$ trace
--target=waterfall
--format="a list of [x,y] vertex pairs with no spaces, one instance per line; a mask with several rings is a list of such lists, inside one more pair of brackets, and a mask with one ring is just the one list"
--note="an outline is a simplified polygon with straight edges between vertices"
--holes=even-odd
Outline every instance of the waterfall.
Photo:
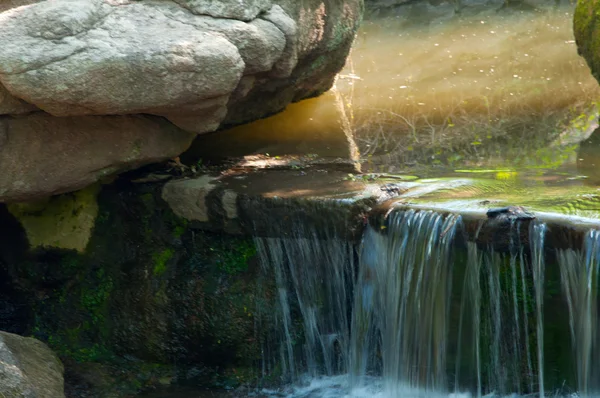
[[[403,386],[424,386],[430,390],[445,389],[448,317],[452,284],[451,244],[461,217],[451,216],[444,219],[441,215],[431,212],[399,212],[391,214],[387,234],[383,235],[370,228],[365,233],[360,262],[361,272],[357,287],[354,318],[352,328],[354,345],[351,349],[353,361],[352,369],[359,372],[354,376],[364,376],[369,353],[365,350],[379,340],[382,359],[383,375],[390,389],[397,390]],[[363,323],[368,320],[373,323],[371,327],[378,335],[377,339],[365,331],[369,328]]]
[[[354,244],[335,236],[323,236],[310,228],[294,225],[285,237],[257,237],[256,242],[263,267],[276,281],[280,307],[278,316],[282,338],[281,355],[290,376],[347,375],[348,389],[361,389],[378,378],[388,396],[448,394],[468,392],[479,397],[487,395],[532,394],[542,396],[576,390],[581,394],[596,392],[600,377],[600,345],[597,341],[598,301],[597,287],[600,270],[600,232],[593,230],[588,233],[582,249],[550,250],[547,246],[548,225],[534,220],[507,219],[501,235],[478,236],[485,221],[480,222],[474,237],[460,215],[426,211],[391,211],[381,226],[367,225],[360,243]],[[572,385],[567,364],[560,354],[564,344],[572,347],[577,385]],[[565,333],[559,326],[564,322]]]
[[567,299],[569,314],[569,321],[573,350],[573,357],[575,362],[578,391],[583,395],[600,392],[600,345],[597,340],[598,320],[598,281],[600,269],[600,231],[592,230],[586,235],[583,250],[577,251],[572,249],[558,250],[557,255],[561,276],[562,288]]
[[[282,326],[283,342],[282,353],[285,370],[292,379],[297,376],[297,366],[299,362],[312,377],[321,374],[330,375],[341,372],[346,372],[348,368],[347,348],[349,344],[349,317],[351,312],[347,300],[353,289],[354,251],[350,243],[336,236],[322,237],[317,235],[316,231],[293,223],[290,227],[291,233],[284,238],[256,237],[255,242],[264,272],[274,274],[279,300],[279,320]],[[297,330],[292,316],[294,312],[298,312],[302,321],[302,330]],[[303,338],[303,344],[299,348],[298,341]]]
[[546,225],[534,223],[531,228],[531,233],[530,238],[532,261],[533,277],[535,289],[536,307],[537,333],[538,379],[538,386],[540,398],[544,396],[544,372],[543,368],[544,360],[544,352],[543,347],[544,343],[543,324],[544,281],[545,272],[544,259],[544,242],[546,229]]

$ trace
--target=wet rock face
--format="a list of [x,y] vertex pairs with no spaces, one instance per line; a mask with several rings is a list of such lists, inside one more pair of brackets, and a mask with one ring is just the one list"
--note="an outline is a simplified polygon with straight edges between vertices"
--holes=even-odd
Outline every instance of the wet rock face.
[[[251,238],[192,230],[189,223],[173,214],[160,197],[159,187],[124,184],[105,188],[98,195],[98,211],[92,236],[84,251],[44,246],[35,248],[31,243],[32,235],[13,218],[6,205],[0,205],[0,233],[13,239],[9,242],[0,241],[0,290],[4,281],[13,288],[6,294],[11,303],[27,303],[25,317],[17,319],[13,308],[0,306],[0,326],[5,322],[20,328],[19,333],[30,334],[49,344],[65,364],[65,383],[71,397],[131,396],[141,389],[190,379],[213,385],[219,381],[233,384],[250,380],[255,376],[253,365],[258,363],[264,336],[255,330],[255,323],[274,313],[269,297],[275,297],[267,283],[260,284],[259,264],[254,260],[255,248]],[[264,310],[266,315],[257,314],[257,309]]]
[[506,206],[508,207],[494,208],[487,210],[487,215],[488,219],[501,220],[505,219],[509,221],[526,220],[531,220],[535,218],[533,214],[527,211],[523,207],[519,206]]
[[56,355],[43,343],[32,338],[27,338],[4,332],[0,332],[0,396],[5,397],[46,398],[44,397],[64,398],[63,367]]
[[[211,132],[223,127],[248,122],[282,110],[291,102],[320,94],[329,89],[337,72],[343,67],[362,14],[363,0],[313,0],[301,2],[286,0],[186,0],[164,1],[102,0],[55,0],[37,2],[11,1],[12,8],[0,11],[0,115],[18,115],[43,111],[41,118],[50,125],[51,136],[28,136],[26,142],[38,152],[33,154],[4,149],[6,142],[25,140],[23,132],[7,141],[6,131],[0,132],[0,164],[4,172],[7,162],[14,170],[27,172],[0,182],[0,202],[20,200],[77,189],[99,178],[97,170],[112,173],[181,154],[189,145],[193,134]],[[140,114],[164,117],[181,131],[175,134],[167,128],[153,129],[140,128],[124,140],[147,139],[161,140],[166,150],[123,155],[121,129],[131,130],[131,122],[124,116],[119,121],[114,115],[135,115]],[[56,156],[55,163],[66,164],[62,149],[71,147],[64,174],[72,177],[35,178],[48,167],[42,160]],[[6,117],[1,120],[3,130],[11,130],[12,124],[36,124],[36,120],[26,117],[17,121]],[[180,137],[183,131],[190,135],[184,139],[163,140],[169,133]],[[91,116],[102,116],[108,119],[84,119]],[[104,132],[99,134],[91,125],[98,126]],[[15,164],[27,158],[29,165]],[[91,169],[86,171],[87,163],[95,163]]]

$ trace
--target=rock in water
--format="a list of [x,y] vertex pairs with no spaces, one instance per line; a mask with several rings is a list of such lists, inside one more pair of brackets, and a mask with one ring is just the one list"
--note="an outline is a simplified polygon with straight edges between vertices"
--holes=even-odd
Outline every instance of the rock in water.
[[527,211],[521,206],[509,206],[507,207],[488,209],[487,214],[488,218],[499,219],[505,218],[511,220],[530,220],[535,219],[535,216],[531,213]]
[[0,332],[0,396],[7,398],[64,398],[63,366],[58,358],[44,343],[32,338],[27,338],[4,332]]

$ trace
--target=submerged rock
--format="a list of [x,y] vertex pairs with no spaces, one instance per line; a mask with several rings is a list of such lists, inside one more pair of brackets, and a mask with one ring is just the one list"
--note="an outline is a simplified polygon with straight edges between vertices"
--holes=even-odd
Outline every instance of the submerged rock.
[[27,338],[0,331],[0,396],[8,398],[64,398],[63,366],[56,355],[42,342],[32,338]]

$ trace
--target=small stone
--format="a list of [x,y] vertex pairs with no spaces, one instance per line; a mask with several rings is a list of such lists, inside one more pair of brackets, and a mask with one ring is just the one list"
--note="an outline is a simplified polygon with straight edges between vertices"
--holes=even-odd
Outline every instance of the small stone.
[[536,218],[534,214],[525,210],[522,206],[509,206],[507,207],[489,209],[486,214],[488,218],[498,218],[505,217],[512,220],[531,220]]

